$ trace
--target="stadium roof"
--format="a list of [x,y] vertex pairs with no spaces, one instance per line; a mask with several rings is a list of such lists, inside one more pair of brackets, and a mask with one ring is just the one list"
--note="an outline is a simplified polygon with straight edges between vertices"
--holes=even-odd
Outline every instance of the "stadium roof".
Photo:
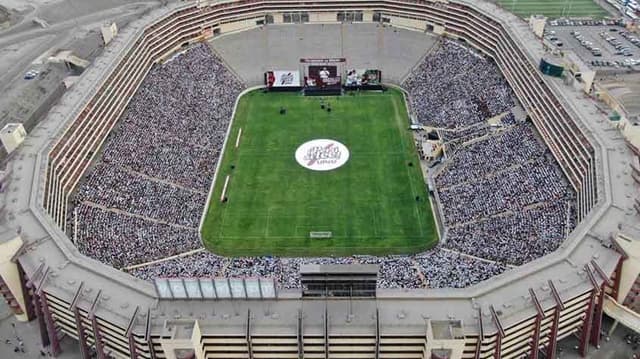
[[[617,232],[620,224],[635,222],[629,167],[632,157],[620,135],[597,110],[591,100],[576,91],[568,89],[561,81],[545,77],[551,88],[581,122],[580,126],[590,138],[598,154],[600,202],[578,226],[556,252],[465,289],[379,289],[376,300],[358,300],[354,306],[347,300],[300,300],[300,290],[279,292],[277,300],[218,300],[213,307],[209,301],[163,300],[158,298],[153,283],[140,280],[80,254],[71,241],[51,221],[38,204],[44,190],[43,178],[48,150],[87,100],[95,93],[95,86],[123,54],[146,25],[159,17],[185,5],[173,4],[150,13],[127,27],[106,48],[104,53],[82,76],[80,80],[50,112],[45,121],[35,128],[8,163],[6,187],[0,198],[6,209],[5,221],[0,224],[0,232],[19,233],[26,244],[24,255],[19,259],[27,272],[33,274],[44,264],[48,269],[37,279],[36,287],[45,286],[49,294],[65,298],[72,298],[82,283],[79,305],[87,309],[100,293],[97,310],[99,316],[126,327],[136,308],[151,308],[153,330],[163,331],[170,323],[188,318],[200,319],[200,326],[208,326],[206,319],[223,320],[225,329],[213,325],[207,330],[244,333],[248,312],[258,322],[275,331],[289,332],[299,310],[304,313],[304,332],[321,334],[325,304],[330,325],[341,324],[337,330],[348,332],[374,331],[370,322],[378,312],[383,333],[391,334],[397,331],[424,334],[426,319],[442,320],[461,319],[467,329],[475,329],[477,325],[477,308],[487,309],[490,304],[500,310],[502,323],[513,323],[531,315],[534,309],[527,295],[529,287],[535,289],[544,309],[554,306],[547,280],[552,279],[562,298],[570,298],[592,287],[582,266],[594,259],[605,272],[611,273],[619,258],[618,253],[603,246]],[[493,4],[474,1],[462,1],[498,19],[523,46],[530,61],[535,64],[543,55],[543,49],[525,23]],[[488,316],[485,321],[485,332],[496,331]],[[135,327],[141,330],[145,311],[141,310]],[[0,236],[0,242],[13,236]]]

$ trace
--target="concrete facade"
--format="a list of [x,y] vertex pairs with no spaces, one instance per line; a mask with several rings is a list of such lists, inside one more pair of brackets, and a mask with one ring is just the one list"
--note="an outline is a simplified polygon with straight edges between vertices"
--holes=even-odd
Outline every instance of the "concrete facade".
[[23,125],[19,123],[7,123],[0,131],[0,140],[5,150],[8,154],[12,153],[25,139],[27,135]]

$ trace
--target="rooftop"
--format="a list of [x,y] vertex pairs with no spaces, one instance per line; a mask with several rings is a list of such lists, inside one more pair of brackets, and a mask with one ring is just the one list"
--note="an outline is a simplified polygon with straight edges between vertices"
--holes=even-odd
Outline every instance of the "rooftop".
[[0,131],[0,133],[7,134],[11,133],[16,130],[17,130],[22,127],[23,127],[22,124],[18,123],[7,123]]

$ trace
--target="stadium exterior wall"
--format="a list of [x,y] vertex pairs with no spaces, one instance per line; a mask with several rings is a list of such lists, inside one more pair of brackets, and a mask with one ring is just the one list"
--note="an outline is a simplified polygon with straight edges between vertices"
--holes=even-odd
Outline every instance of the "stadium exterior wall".
[[[108,66],[97,66],[83,74],[84,94],[72,93],[63,97],[64,116],[53,115],[35,134],[30,143],[20,151],[32,166],[20,167],[19,176],[31,170],[32,181],[21,181],[17,191],[26,190],[28,195],[14,205],[20,220],[33,226],[23,226],[20,235],[27,244],[16,256],[15,264],[22,273],[26,311],[40,319],[43,341],[57,353],[61,334],[77,339],[83,353],[94,346],[100,358],[107,356],[141,358],[174,358],[173,348],[193,349],[198,358],[429,358],[436,343],[451,349],[451,358],[505,358],[536,357],[539,348],[554,356],[557,340],[579,332],[581,350],[586,351],[590,343],[597,345],[604,293],[613,293],[621,255],[600,246],[590,232],[601,217],[608,215],[613,199],[608,156],[595,139],[587,136],[573,109],[558,93],[558,88],[537,74],[533,55],[518,46],[529,40],[518,27],[518,20],[493,5],[474,1],[422,2],[403,0],[306,1],[252,0],[231,2],[216,2],[206,6],[173,5],[151,14],[124,31],[110,44],[104,59]],[[347,10],[372,12],[412,21],[394,23],[414,26],[419,20],[443,28],[446,35],[464,40],[495,59],[579,195],[579,216],[582,221],[559,251],[470,288],[455,290],[378,291],[377,300],[301,299],[299,291],[283,292],[274,300],[159,300],[150,283],[141,281],[80,255],[65,234],[67,199],[152,65],[183,45],[204,40],[228,23],[227,29],[240,30],[251,24],[248,19],[299,11],[331,13]],[[441,328],[461,328],[444,337]]]

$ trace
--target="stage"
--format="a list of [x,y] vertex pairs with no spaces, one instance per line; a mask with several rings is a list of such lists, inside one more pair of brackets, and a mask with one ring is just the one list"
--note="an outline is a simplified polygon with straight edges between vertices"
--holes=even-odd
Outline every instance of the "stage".
[[328,86],[326,87],[305,87],[303,92],[305,96],[339,96],[343,94],[341,86]]

